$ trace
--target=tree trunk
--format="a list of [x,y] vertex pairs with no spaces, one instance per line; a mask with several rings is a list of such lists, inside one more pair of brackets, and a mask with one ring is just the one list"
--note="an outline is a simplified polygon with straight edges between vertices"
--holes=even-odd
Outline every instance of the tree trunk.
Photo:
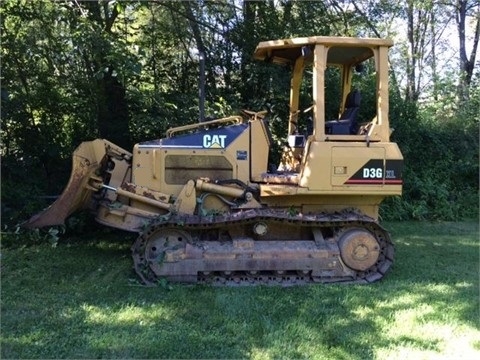
[[[96,43],[92,43],[90,57],[87,64],[93,67],[92,71],[96,76],[96,94],[97,124],[99,136],[108,140],[128,150],[132,147],[129,129],[129,122],[130,118],[127,103],[125,86],[114,75],[115,71],[114,66],[108,55],[109,46],[107,42],[97,43],[105,39],[101,38],[93,38]],[[103,3],[103,7],[98,1],[90,1],[82,4],[88,9],[90,18],[101,27],[104,32],[111,33],[114,22],[118,14],[115,6],[110,10],[107,3]]]
[[433,98],[436,102],[438,99],[438,76],[437,72],[436,51],[436,25],[433,14],[432,12],[432,16],[430,24],[431,42],[431,66],[432,72],[433,90],[432,88],[433,94]]
[[243,32],[244,44],[241,56],[241,77],[243,85],[241,88],[242,93],[241,95],[243,104],[248,104],[254,91],[254,85],[250,78],[251,78],[250,70],[248,65],[252,62],[251,58],[254,47],[254,43],[256,42],[255,35],[255,10],[257,5],[256,2],[248,0],[244,0],[243,5]]
[[[461,102],[469,100],[469,88],[471,83],[480,35],[480,2],[474,2],[470,5],[468,0],[457,0],[456,9],[456,19],[459,38],[460,73],[458,89],[458,97]],[[473,45],[470,57],[467,56],[466,43],[466,20],[467,14],[470,9],[472,9],[475,15],[475,32],[473,40]]]
[[406,69],[407,75],[407,80],[406,93],[405,95],[406,99],[411,101],[416,102],[415,90],[416,76],[416,56],[415,35],[414,12],[414,8],[413,1],[407,1],[407,35],[409,46],[409,50]]
[[129,129],[129,115],[126,97],[126,90],[116,77],[111,76],[111,74],[106,74],[102,79],[98,80],[97,85],[97,122],[100,137],[104,138],[128,150],[132,147]]
[[196,21],[195,16],[191,7],[191,1],[184,1],[183,4],[186,12],[186,16],[189,22],[199,53],[203,53],[205,61],[206,77],[207,78],[208,86],[215,90],[216,86],[215,79],[213,71],[208,71],[211,66],[210,57],[204,43],[202,35],[198,21]]

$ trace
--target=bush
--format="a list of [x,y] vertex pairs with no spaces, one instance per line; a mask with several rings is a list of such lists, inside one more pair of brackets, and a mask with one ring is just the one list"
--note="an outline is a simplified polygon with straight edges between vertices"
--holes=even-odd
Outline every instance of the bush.
[[383,218],[395,220],[413,219],[426,220],[457,220],[465,218],[478,218],[479,213],[478,192],[479,158],[479,140],[478,101],[475,97],[471,102],[459,109],[450,113],[442,112],[442,106],[431,106],[420,110],[413,105],[397,99],[391,102],[393,106],[391,113],[392,123],[396,129],[392,140],[399,144],[405,159],[404,180],[404,193],[402,198],[387,199],[382,205],[381,212]]

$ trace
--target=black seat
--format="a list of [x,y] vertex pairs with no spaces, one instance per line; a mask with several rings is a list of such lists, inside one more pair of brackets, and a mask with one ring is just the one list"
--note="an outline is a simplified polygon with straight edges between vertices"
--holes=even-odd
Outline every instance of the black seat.
[[360,92],[357,90],[353,90],[346,96],[345,107],[344,111],[338,120],[327,121],[325,124],[325,134],[356,134],[358,130],[358,124],[357,119],[361,98]]

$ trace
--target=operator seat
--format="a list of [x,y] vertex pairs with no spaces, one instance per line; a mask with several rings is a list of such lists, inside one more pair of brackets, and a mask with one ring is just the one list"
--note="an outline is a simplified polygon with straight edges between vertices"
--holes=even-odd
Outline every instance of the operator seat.
[[345,103],[345,108],[343,112],[338,120],[327,121],[325,124],[325,133],[328,134],[344,134],[342,135],[356,134],[358,130],[358,125],[357,118],[360,105],[361,97],[359,90],[354,89],[347,95]]

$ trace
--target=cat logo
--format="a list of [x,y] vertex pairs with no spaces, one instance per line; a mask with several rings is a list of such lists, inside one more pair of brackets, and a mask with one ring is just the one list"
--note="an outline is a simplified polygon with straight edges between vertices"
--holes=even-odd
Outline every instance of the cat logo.
[[225,140],[227,137],[227,135],[213,135],[206,134],[203,138],[203,147],[206,148],[225,148]]

